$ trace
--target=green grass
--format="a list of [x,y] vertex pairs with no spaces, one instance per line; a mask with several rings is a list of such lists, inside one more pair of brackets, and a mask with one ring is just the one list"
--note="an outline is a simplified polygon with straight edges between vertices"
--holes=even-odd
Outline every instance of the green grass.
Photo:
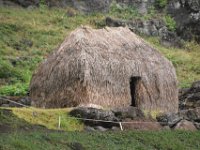
[[159,43],[159,42],[158,38],[147,38],[145,39],[155,47],[171,61],[172,61],[173,65],[175,66],[178,78],[179,83],[179,87],[188,87],[190,86],[192,82],[199,80],[200,80],[200,45],[199,45],[196,43],[195,42],[185,43],[185,48],[181,49],[175,48],[168,48],[162,47]]
[[[75,143],[80,143],[78,144],[86,150],[145,150],[196,150],[200,149],[200,132],[192,132],[176,131],[172,132],[168,131],[150,132],[145,131],[141,132],[133,131],[127,132],[105,132],[107,133],[95,132],[90,133],[84,132],[35,132],[31,133],[23,132],[18,132],[14,134],[1,134],[0,139],[0,149],[7,150],[71,150],[75,149]],[[76,150],[82,150],[81,148]]]
[[[50,9],[44,7],[36,9],[30,10],[19,8],[0,8],[0,95],[25,95],[28,89],[28,85],[31,79],[32,73],[40,62],[50,54],[55,48],[59,46],[66,36],[73,30],[78,27],[82,25],[89,25],[95,27],[96,24],[101,25],[101,21],[102,15],[92,15],[84,16],[80,14],[70,17],[67,16],[67,10],[61,9]],[[32,43],[31,45],[24,43],[25,40]]]
[[[80,145],[86,150],[147,150],[145,149],[152,150],[196,150],[200,149],[200,131],[193,132],[185,131],[171,131],[167,130],[157,131],[126,131],[104,132],[87,132],[83,131],[83,124],[75,119],[68,118],[68,113],[71,109],[47,109],[25,108],[0,108],[0,150],[68,150],[74,150],[76,145]],[[58,130],[58,116],[61,116],[61,130]]]
[[71,118],[67,118],[69,117],[68,112],[71,110],[69,109],[46,109],[26,108],[10,108],[6,109],[0,108],[0,126],[3,125],[9,126],[10,130],[17,130],[20,128],[24,129],[25,128],[30,128],[34,125],[45,127],[47,129],[58,130],[58,125],[59,115],[61,119],[61,130],[68,131],[74,131],[78,130],[79,131],[83,129],[83,124],[75,119]]
[[[115,5],[113,5],[109,14],[97,14],[85,15],[77,13],[74,17],[67,16],[68,9],[48,9],[47,7],[43,7],[31,10],[19,8],[8,8],[10,7],[0,8],[0,95],[4,95],[17,96],[26,95],[32,74],[42,60],[48,57],[49,54],[60,45],[66,36],[74,29],[82,25],[88,25],[96,28],[100,28],[105,26],[104,20],[106,16],[110,16],[123,19],[140,18],[146,19],[158,16],[153,8],[146,16],[141,16],[133,7],[127,7],[123,8]],[[176,68],[179,82],[179,87],[189,87],[193,81],[200,79],[200,63],[199,59],[200,51],[200,46],[193,43],[187,43],[187,50],[183,49],[165,48],[160,45],[157,39],[153,38],[148,38],[147,40],[160,50],[168,59],[172,61]]]

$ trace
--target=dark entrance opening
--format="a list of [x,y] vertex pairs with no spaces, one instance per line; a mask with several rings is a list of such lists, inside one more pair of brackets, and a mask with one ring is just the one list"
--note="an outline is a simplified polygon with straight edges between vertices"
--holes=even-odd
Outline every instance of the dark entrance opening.
[[136,107],[137,107],[137,86],[139,82],[141,79],[141,77],[131,77],[130,80],[130,86],[131,100],[131,106]]

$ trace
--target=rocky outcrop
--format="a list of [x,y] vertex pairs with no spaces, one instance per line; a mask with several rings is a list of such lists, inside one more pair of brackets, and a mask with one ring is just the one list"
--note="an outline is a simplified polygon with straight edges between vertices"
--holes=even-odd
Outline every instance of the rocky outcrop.
[[96,121],[90,120],[85,120],[84,123],[88,126],[92,126],[94,127],[101,126],[105,128],[110,128],[110,129],[114,126],[119,126],[119,123],[117,122],[125,121],[126,119],[135,120],[139,120],[144,118],[144,115],[142,111],[137,108],[133,107],[129,106],[131,107],[126,107],[118,109],[108,110],[100,109],[89,107],[78,107],[72,110],[70,113],[71,116],[81,118],[98,120],[109,121],[107,122]]
[[195,122],[200,123],[200,107],[196,107],[198,108],[185,110],[180,110],[179,115],[181,117],[184,119]]
[[[88,131],[95,131],[122,130],[120,129],[127,130],[171,130],[187,130],[194,131],[198,129],[200,129],[200,108],[193,109],[187,110],[183,110],[178,113],[172,113],[162,114],[158,116],[157,116],[156,120],[148,117],[144,115],[142,111],[135,107],[126,107],[118,109],[113,109],[107,110],[88,107],[77,107],[70,112],[71,117],[75,117],[87,119],[92,119],[90,120],[83,120],[83,121],[85,125],[85,130]],[[120,126],[119,122],[120,124],[121,122],[121,128]]]
[[125,26],[129,27],[129,29],[136,33],[140,34],[141,35],[154,36],[158,36],[163,33],[160,31],[165,27],[166,27],[164,22],[162,20],[158,19],[142,20],[139,19],[135,20],[125,21],[127,20],[114,19],[110,17],[107,17],[106,20],[106,25],[112,27],[117,27],[121,26],[125,27]]
[[[81,118],[90,119],[94,119],[92,120],[84,120],[85,128],[86,131],[109,131],[107,130],[115,131],[122,130],[120,129],[127,130],[159,130],[163,128],[159,123],[155,121],[145,117],[142,111],[135,107],[125,107],[124,108],[107,110],[99,109],[88,107],[78,107],[71,111],[70,114],[71,116]],[[119,123],[119,122],[121,122],[121,128]],[[101,121],[106,121],[104,122]]]
[[40,0],[0,0],[0,5],[13,6],[18,6],[16,5],[24,7],[35,6],[39,6],[40,2]]
[[182,45],[180,38],[177,36],[175,32],[169,31],[167,27],[166,26],[164,21],[160,19],[156,19],[142,20],[141,19],[131,20],[127,21],[127,20],[114,19],[110,17],[107,17],[106,20],[106,25],[112,27],[117,27],[121,26],[125,27],[126,26],[132,31],[140,35],[151,36],[156,36],[160,37],[160,43],[165,46],[168,47],[181,47]]
[[104,13],[109,11],[110,3],[111,5],[111,0],[82,0],[76,1],[78,0],[72,0],[72,3],[74,7],[80,11],[87,13],[94,12],[102,12]]
[[136,8],[137,8],[138,12],[142,14],[144,14],[148,13],[148,11],[154,4],[155,0],[116,0],[117,3],[123,6],[125,5],[128,6],[132,6]]
[[200,42],[200,27],[199,29],[200,23],[200,1],[198,0],[170,0],[168,5],[167,6],[167,11],[175,20],[177,24],[177,32],[178,36],[179,36],[185,40],[192,40],[193,38],[193,36],[196,40],[196,41]]
[[179,108],[182,109],[186,109],[200,107],[200,81],[197,81],[193,83],[191,87],[192,88],[186,89],[182,89],[180,90],[179,99]]
[[42,4],[46,5],[50,7],[73,7],[78,10],[85,13],[98,12],[102,12],[104,13],[109,11],[109,8],[112,0],[46,0],[42,1],[38,0],[0,0],[0,5],[16,6],[17,5],[21,6],[26,8],[30,6],[38,6]]
[[179,122],[184,118],[182,117],[177,114],[173,113],[168,113],[170,114],[165,114],[158,116],[156,117],[158,118],[156,118],[158,122],[161,122],[159,123],[163,126],[170,126],[168,127],[172,128]]
[[172,129],[190,130],[195,131],[193,130],[199,129],[200,117],[200,108],[194,108],[196,109],[181,110],[177,113],[174,113],[162,114],[156,117],[157,121],[161,124],[160,125],[167,127],[166,126]]
[[[0,99],[0,107],[24,107],[22,106],[23,105],[29,106],[31,105],[31,99],[28,97],[20,97],[14,96],[16,97],[12,96],[6,97],[1,96]],[[23,104],[21,106],[20,104],[21,104]],[[17,103],[15,103],[16,101]],[[17,104],[18,102],[19,104]]]

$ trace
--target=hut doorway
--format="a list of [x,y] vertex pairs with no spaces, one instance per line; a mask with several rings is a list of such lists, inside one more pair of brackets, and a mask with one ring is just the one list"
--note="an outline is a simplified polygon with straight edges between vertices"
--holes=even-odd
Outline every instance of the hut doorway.
[[137,94],[137,87],[139,86],[137,86],[139,82],[141,79],[141,77],[131,77],[130,80],[130,87],[131,101],[131,106],[136,107],[137,107],[137,97],[138,99]]

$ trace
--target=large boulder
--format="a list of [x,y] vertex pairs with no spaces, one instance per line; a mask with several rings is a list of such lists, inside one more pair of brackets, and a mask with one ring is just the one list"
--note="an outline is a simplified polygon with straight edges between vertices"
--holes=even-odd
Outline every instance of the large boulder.
[[173,113],[169,113],[167,114],[163,114],[156,117],[157,121],[163,126],[169,126],[171,129],[173,127],[184,118],[180,116],[177,114]]
[[108,110],[98,109],[90,107],[78,107],[74,109],[70,112],[70,114],[71,116],[85,119],[94,119],[92,120],[83,120],[86,125],[93,126],[100,126],[110,128],[113,126],[118,126],[118,124],[110,122],[94,121],[96,120],[111,121],[115,122],[119,120],[112,111]]
[[196,131],[197,129],[193,123],[189,121],[185,120],[183,120],[178,123],[177,124],[174,129],[177,130],[183,130]]
[[136,107],[134,107],[128,106],[130,107],[118,108],[113,110],[114,113],[116,117],[120,119],[121,120],[123,120],[127,118],[132,119],[141,119],[145,117],[142,111]]

